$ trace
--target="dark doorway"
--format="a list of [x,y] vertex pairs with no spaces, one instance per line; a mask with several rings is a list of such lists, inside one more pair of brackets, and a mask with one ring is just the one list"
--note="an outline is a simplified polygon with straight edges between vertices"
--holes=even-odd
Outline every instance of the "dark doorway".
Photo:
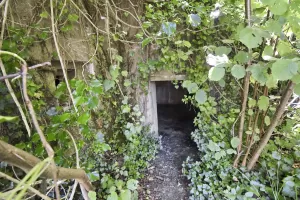
[[157,157],[153,164],[153,170],[149,172],[154,178],[152,182],[149,182],[149,188],[151,192],[150,199],[161,200],[183,200],[188,199],[189,192],[187,179],[182,174],[182,164],[189,156],[197,160],[197,149],[196,145],[191,138],[191,132],[194,130],[193,121],[197,113],[191,105],[187,105],[182,102],[183,97],[189,93],[179,85],[178,89],[169,81],[163,81],[161,82],[156,82],[157,114],[158,112],[158,130],[161,141],[161,148]]

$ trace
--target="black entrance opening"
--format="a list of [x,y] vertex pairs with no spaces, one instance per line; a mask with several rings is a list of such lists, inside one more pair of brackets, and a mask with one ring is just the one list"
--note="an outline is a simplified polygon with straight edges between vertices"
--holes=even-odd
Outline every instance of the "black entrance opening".
[[188,199],[189,193],[187,178],[182,175],[182,164],[186,159],[189,156],[196,159],[198,151],[196,145],[191,138],[191,133],[194,129],[193,121],[196,115],[196,111],[191,105],[187,105],[182,102],[183,97],[189,93],[180,86],[177,90],[174,85],[169,81],[156,82],[157,114],[158,112],[158,130],[161,141],[161,148],[158,154],[157,158],[154,162],[154,168],[153,173],[154,179],[150,184],[150,190],[155,192],[151,194],[151,198],[158,200],[175,200]]

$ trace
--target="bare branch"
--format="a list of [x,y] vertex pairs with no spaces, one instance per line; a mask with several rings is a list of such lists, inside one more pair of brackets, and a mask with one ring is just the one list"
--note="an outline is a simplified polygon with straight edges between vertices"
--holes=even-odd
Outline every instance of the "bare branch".
[[[18,73],[11,74],[4,76],[0,77],[0,81],[4,81],[6,79],[14,78],[22,75],[22,72],[18,72]],[[42,63],[35,65],[34,65],[30,67],[28,67],[28,70],[30,70],[45,66],[51,66],[51,63],[49,62],[44,62],[46,63]]]
[[[0,161],[4,161],[21,169],[26,172],[30,171],[35,165],[41,162],[42,161],[38,158],[29,153],[15,147],[1,140],[0,141]],[[90,191],[94,189],[86,174],[84,170],[80,169],[76,169],[59,167],[55,166],[56,165],[52,163],[51,162],[49,166],[42,175],[42,177],[49,178],[53,178],[53,171],[57,171],[57,178],[60,179],[75,179],[86,189],[84,190]]]

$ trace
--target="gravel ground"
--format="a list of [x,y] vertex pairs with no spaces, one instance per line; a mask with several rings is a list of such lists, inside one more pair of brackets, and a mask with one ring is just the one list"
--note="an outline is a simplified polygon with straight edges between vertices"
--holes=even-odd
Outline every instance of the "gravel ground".
[[188,156],[197,159],[197,148],[195,143],[190,139],[190,134],[193,130],[193,123],[194,113],[184,105],[169,106],[163,106],[159,105],[158,108],[159,132],[161,139],[161,148],[156,158],[148,169],[146,177],[141,181],[140,197],[139,199],[143,200],[147,199],[152,200],[187,200],[189,195],[188,183],[187,179],[182,174],[182,164]]

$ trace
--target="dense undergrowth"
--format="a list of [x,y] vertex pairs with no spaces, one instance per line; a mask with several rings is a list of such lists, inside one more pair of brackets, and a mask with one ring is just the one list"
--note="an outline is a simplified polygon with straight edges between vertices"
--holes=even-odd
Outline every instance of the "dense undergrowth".
[[[191,135],[199,150],[200,160],[194,161],[189,158],[183,164],[183,172],[190,181],[190,199],[298,199],[300,194],[300,172],[299,168],[300,152],[300,126],[299,97],[300,89],[299,38],[300,6],[298,1],[275,0],[245,1],[185,1],[179,0],[151,2],[128,6],[135,8],[139,6],[145,7],[145,12],[139,14],[121,9],[111,1],[98,2],[91,1],[89,7],[83,2],[66,1],[62,2],[56,1],[51,7],[56,12],[49,14],[49,9],[42,6],[30,26],[19,27],[11,23],[4,24],[5,33],[1,39],[1,62],[8,73],[15,73],[23,58],[30,64],[30,48],[38,42],[44,45],[49,38],[56,38],[55,34],[68,35],[75,26],[87,23],[96,30],[87,40],[94,44],[96,50],[91,57],[97,61],[99,74],[86,76],[65,81],[51,87],[45,83],[49,80],[32,71],[27,77],[27,90],[40,124],[41,129],[55,153],[54,160],[57,166],[72,168],[83,168],[97,190],[89,192],[90,199],[103,199],[116,200],[137,199],[138,179],[143,177],[144,171],[155,156],[157,149],[157,139],[150,136],[149,129],[137,100],[136,93],[146,95],[150,73],[154,71],[169,70],[175,73],[187,73],[187,79],[181,85],[190,93],[182,100],[186,103],[192,103],[199,111],[194,121],[197,128]],[[26,110],[26,106],[17,109],[6,84],[0,84],[1,133],[0,139],[42,159],[47,159],[48,155],[37,131],[30,135],[19,116],[19,110]],[[10,188],[11,181],[5,180],[0,184],[2,199],[13,199],[14,193],[18,193],[20,198],[31,193],[16,192],[8,193],[2,192]],[[133,28],[125,22],[129,15],[134,15],[139,26],[138,33],[126,39],[128,27]],[[7,163],[1,162],[1,171],[13,177],[26,178],[25,173],[10,167]],[[66,181],[60,186],[62,198],[70,196],[73,181]],[[30,179],[25,179],[26,187],[36,182],[39,178],[37,169]],[[43,27],[39,22],[46,22],[55,16],[55,30],[49,26]],[[24,85],[15,78],[11,83],[16,91]],[[54,198],[54,185],[50,178],[46,183],[51,194]],[[58,60],[61,55],[57,46],[50,59]],[[126,44],[134,44],[148,53],[134,51]],[[105,31],[99,29],[104,25],[95,23],[100,19],[106,19]],[[18,100],[22,101],[23,93],[15,91]],[[131,63],[137,61],[137,71],[132,70]],[[55,73],[54,68],[40,74]],[[77,189],[75,198],[82,194]],[[122,16],[116,15],[115,11],[122,12]]]

